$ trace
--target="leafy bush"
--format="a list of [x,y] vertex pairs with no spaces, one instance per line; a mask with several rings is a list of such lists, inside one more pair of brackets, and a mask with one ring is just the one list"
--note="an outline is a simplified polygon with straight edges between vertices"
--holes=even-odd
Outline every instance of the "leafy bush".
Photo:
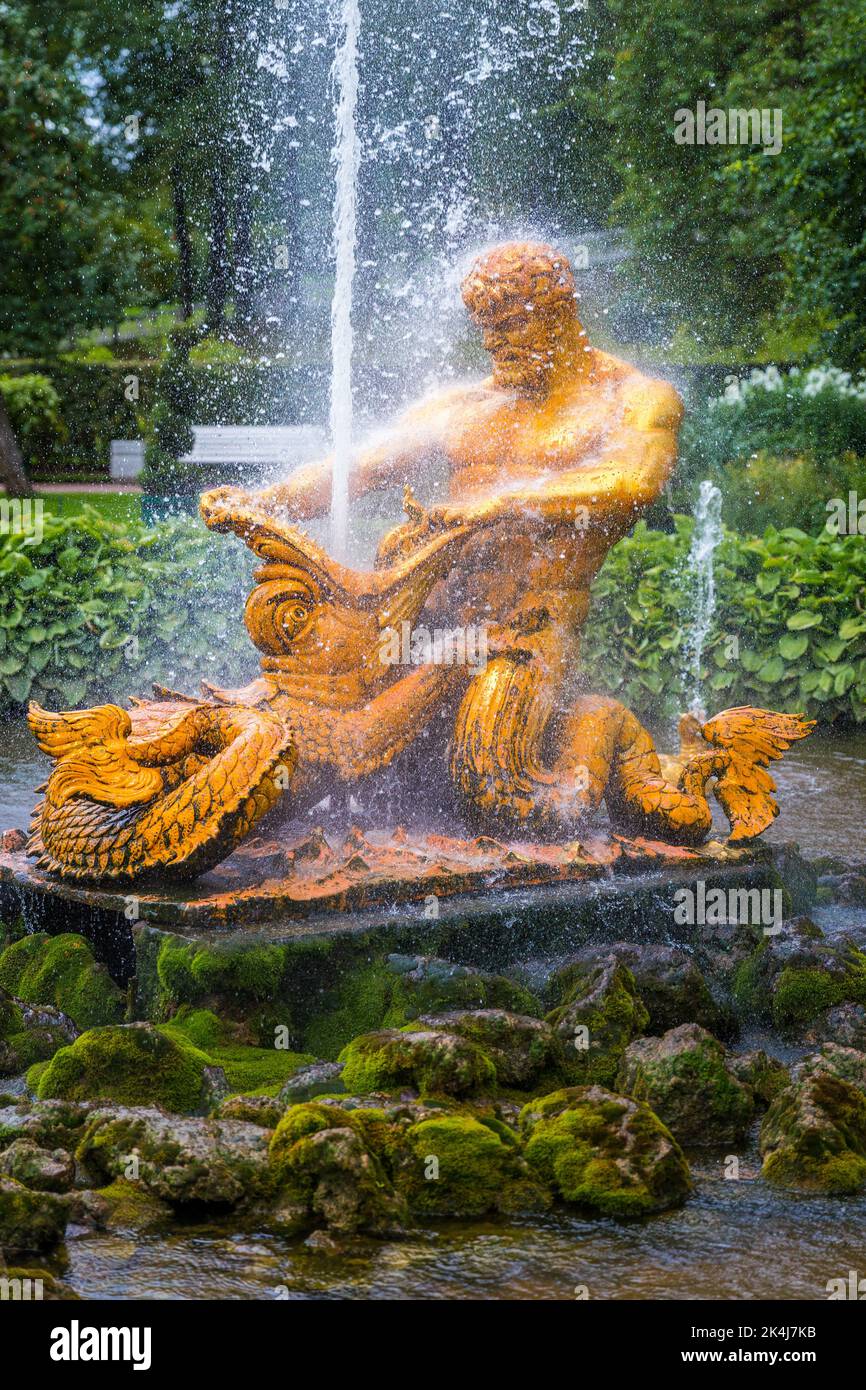
[[[801,711],[824,722],[866,719],[866,539],[859,536],[836,537],[826,532],[813,537],[793,528],[780,532],[769,527],[763,536],[739,538],[727,530],[716,556],[717,610],[704,652],[703,680],[708,711],[747,703],[790,712]],[[610,553],[593,586],[593,603],[582,646],[581,667],[591,688],[614,694],[644,719],[672,718],[684,705],[684,677],[693,585],[687,564],[692,528],[691,518],[677,517],[675,535],[648,531],[642,523]]]
[[50,378],[40,373],[28,373],[18,376],[0,374],[0,391],[27,468],[31,470],[52,454],[56,446],[65,444],[68,439],[68,430],[63,419],[59,397]]
[[152,681],[195,692],[202,677],[231,682],[254,674],[258,663],[240,618],[250,583],[249,554],[234,538],[215,538],[193,519],[171,520],[154,529],[110,522],[88,507],[78,516],[67,518],[44,517],[44,534],[0,536],[0,713],[16,709],[32,698],[49,707],[66,709],[148,692]]
[[674,495],[677,505],[689,505],[697,480],[707,477],[721,486],[724,498],[723,516],[728,525],[753,533],[769,524],[819,530],[827,520],[826,503],[830,498],[843,496],[863,478],[866,455],[866,376],[854,377],[830,366],[804,371],[796,367],[783,374],[773,366],[752,371],[748,378],[730,378],[723,394],[710,400],[703,411],[691,412],[685,420],[681,437],[681,455]]

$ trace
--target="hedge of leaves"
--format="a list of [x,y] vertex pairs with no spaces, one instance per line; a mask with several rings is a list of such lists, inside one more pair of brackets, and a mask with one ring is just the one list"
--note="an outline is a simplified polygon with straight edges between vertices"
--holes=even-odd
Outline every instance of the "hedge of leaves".
[[[196,519],[174,519],[150,528],[112,523],[86,507],[79,517],[45,520],[44,536],[0,536],[0,713],[17,713],[29,697],[54,708],[71,708],[148,692],[151,680],[193,692],[202,676],[226,684],[251,678],[258,660],[240,620],[252,569],[250,554],[234,538],[211,536]],[[866,720],[866,537],[769,530],[761,537],[740,538],[727,531],[716,557],[717,614],[705,648],[704,694],[708,711],[746,702],[788,711],[801,710],[825,722]],[[594,585],[592,613],[584,635],[581,664],[589,686],[616,695],[652,724],[676,713],[682,704],[693,582],[687,566],[692,522],[681,516],[672,535],[639,527],[610,554]]]
[[[704,652],[703,693],[708,712],[747,703],[790,712],[802,711],[824,723],[866,720],[866,536],[834,536],[825,531],[813,537],[793,527],[780,531],[769,527],[762,537],[739,537],[727,531],[716,555],[717,610]],[[590,687],[614,694],[654,724],[683,708],[684,673],[694,585],[687,566],[692,519],[677,517],[675,534],[648,531],[642,524],[611,553],[595,581],[593,605],[582,648],[581,665]]]
[[0,536],[0,713],[18,711],[30,697],[49,707],[67,709],[133,694],[148,694],[151,681],[197,691],[199,678],[234,680],[255,674],[257,662],[241,620],[243,603],[250,586],[250,555],[233,537],[212,537],[198,521],[187,518],[167,521],[152,529],[111,523],[89,507],[69,518],[44,517],[44,532]]

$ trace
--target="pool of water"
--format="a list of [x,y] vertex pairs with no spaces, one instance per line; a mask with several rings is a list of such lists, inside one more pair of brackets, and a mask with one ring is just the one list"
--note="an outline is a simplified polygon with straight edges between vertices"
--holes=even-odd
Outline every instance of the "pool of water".
[[826,1299],[827,1281],[864,1267],[866,1199],[832,1200],[775,1195],[756,1176],[760,1163],[755,1153],[743,1162],[738,1181],[724,1179],[722,1157],[693,1163],[697,1190],[685,1208],[638,1223],[624,1224],[563,1213],[523,1220],[441,1224],[409,1239],[383,1242],[362,1239],[327,1253],[259,1231],[227,1232],[196,1226],[145,1235],[88,1235],[70,1239],[63,1276],[82,1297],[97,1299],[522,1299],[575,1299],[583,1288],[594,1299]]

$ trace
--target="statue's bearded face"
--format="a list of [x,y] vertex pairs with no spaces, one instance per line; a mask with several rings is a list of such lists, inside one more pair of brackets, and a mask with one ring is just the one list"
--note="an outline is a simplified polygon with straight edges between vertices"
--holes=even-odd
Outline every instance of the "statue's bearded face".
[[481,330],[485,347],[493,357],[495,383],[500,387],[533,392],[543,388],[545,380],[555,363],[563,338],[570,337],[579,326],[576,314],[574,280],[567,259],[549,247],[535,243],[507,243],[477,259],[462,285],[464,302]]

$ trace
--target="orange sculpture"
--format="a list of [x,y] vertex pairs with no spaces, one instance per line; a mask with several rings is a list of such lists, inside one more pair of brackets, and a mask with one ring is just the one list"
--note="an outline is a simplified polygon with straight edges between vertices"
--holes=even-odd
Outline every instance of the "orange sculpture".
[[[261,560],[244,616],[250,636],[262,654],[262,675],[240,691],[205,687],[202,701],[169,694],[154,702],[55,716],[33,707],[30,724],[43,749],[57,760],[35,817],[30,847],[54,873],[100,879],[132,879],[152,869],[190,875],[219,861],[280,797],[293,813],[313,805],[337,785],[355,785],[390,763],[448,710],[450,734],[433,753],[447,763],[461,815],[498,830],[519,825],[547,836],[570,835],[606,800],[614,825],[676,844],[696,845],[708,836],[712,818],[705,792],[710,779],[737,841],[759,835],[778,812],[767,766],[813,726],[800,717],[747,708],[727,711],[688,732],[675,776],[666,775],[649,735],[620,703],[576,688],[577,657],[593,579],[608,551],[658,497],[674,466],[682,405],[675,389],[590,346],[577,314],[574,280],[566,258],[543,244],[510,242],[477,259],[463,285],[464,300],[494,361],[490,379],[439,392],[407,411],[385,437],[358,455],[351,482],[352,496],[402,482],[407,519],[384,537],[372,573],[350,570],[334,561],[295,524],[329,510],[332,469],[327,459],[256,495],[227,487],[204,494],[200,509],[209,528],[238,533]],[[451,472],[447,500],[426,509],[412,495],[432,462],[443,457]]]

